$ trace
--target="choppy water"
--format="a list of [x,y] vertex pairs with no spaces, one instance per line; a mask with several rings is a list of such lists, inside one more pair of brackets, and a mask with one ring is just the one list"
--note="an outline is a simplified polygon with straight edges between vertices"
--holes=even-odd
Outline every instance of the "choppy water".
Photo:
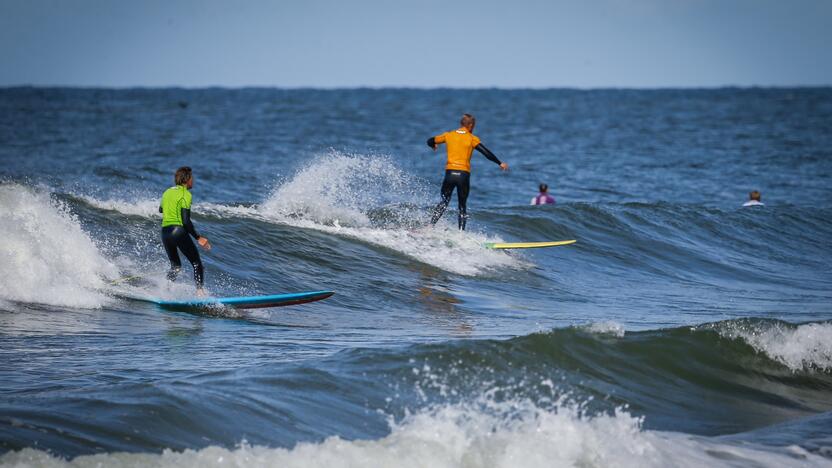
[[[0,90],[0,449],[3,466],[228,466],[746,466],[832,466],[832,127],[832,89],[741,89],[637,91],[365,90],[82,90],[22,88]],[[195,167],[194,220],[215,246],[204,258],[207,287],[214,295],[261,294],[332,288],[337,295],[319,303],[211,317],[165,311],[116,297],[119,292],[186,298],[193,290],[187,273],[172,287],[165,283],[166,260],[160,244],[158,202],[176,167]],[[443,157],[424,146],[426,137],[451,129],[464,110],[478,115],[477,135],[513,169],[506,173],[474,154],[469,231],[458,233],[453,210],[434,229],[425,226],[443,174]],[[486,251],[483,242],[552,240],[578,238],[574,246],[518,252]],[[540,181],[550,184],[557,206],[527,206]],[[761,190],[765,208],[739,208],[751,189]],[[110,281],[136,273],[145,279],[113,286]]]

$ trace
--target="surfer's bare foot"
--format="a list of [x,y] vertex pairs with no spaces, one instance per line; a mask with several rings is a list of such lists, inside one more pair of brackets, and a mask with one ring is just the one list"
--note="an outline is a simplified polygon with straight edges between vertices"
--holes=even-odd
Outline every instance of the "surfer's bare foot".
[[202,288],[198,288],[196,291],[196,296],[199,297],[204,297],[207,295],[204,289]]

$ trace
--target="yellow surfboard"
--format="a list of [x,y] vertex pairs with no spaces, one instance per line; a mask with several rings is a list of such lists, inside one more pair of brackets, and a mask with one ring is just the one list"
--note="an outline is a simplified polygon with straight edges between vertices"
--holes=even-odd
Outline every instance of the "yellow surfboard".
[[561,241],[537,242],[504,243],[485,243],[485,247],[489,249],[514,249],[537,248],[549,247],[567,245],[576,243],[576,240],[565,240]]

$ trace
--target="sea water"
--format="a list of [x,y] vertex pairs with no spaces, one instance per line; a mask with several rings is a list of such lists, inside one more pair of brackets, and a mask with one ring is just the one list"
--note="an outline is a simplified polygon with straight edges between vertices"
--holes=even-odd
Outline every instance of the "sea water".
[[[832,133],[832,92],[829,88],[670,90],[449,90],[102,89],[6,88],[0,96],[0,466],[832,466]],[[194,169],[193,220],[214,247],[203,255],[208,292],[217,295],[271,294],[328,289],[337,293],[324,301],[292,307],[201,315],[173,312],[121,298],[122,292],[180,299],[194,294],[188,262],[173,285],[164,280],[168,265],[160,240],[159,199],[183,164]],[[444,171],[444,153],[427,148],[426,138],[456,128],[463,111],[477,115],[476,135],[512,169],[506,173],[477,153],[473,154],[468,231],[456,230],[456,199],[437,226],[428,225]],[[483,249],[484,242],[541,241],[578,239],[574,245],[522,252]],[[556,205],[528,206],[540,183],[548,183]],[[751,190],[761,190],[765,207],[741,208]]]

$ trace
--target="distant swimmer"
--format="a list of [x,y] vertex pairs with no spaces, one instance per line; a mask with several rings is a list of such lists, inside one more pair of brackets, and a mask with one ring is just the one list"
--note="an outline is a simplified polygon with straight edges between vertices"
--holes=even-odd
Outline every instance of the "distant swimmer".
[[170,261],[171,267],[167,275],[168,280],[174,281],[181,269],[181,264],[177,249],[184,254],[193,267],[198,296],[204,294],[203,288],[204,276],[203,266],[198,252],[190,238],[189,235],[196,239],[200,246],[206,250],[210,250],[211,246],[207,238],[199,235],[195,230],[190,215],[192,196],[189,190],[193,188],[194,179],[191,168],[186,166],[178,168],[175,174],[175,186],[168,189],[163,194],[159,210],[163,215],[161,236],[164,247]]
[[761,196],[760,192],[755,190],[755,191],[750,192],[749,196],[749,200],[743,204],[743,207],[756,206],[764,206],[764,203],[761,202]]
[[530,205],[538,205],[555,204],[555,199],[548,192],[548,185],[543,183],[539,184],[539,194],[531,199]]
[[457,190],[459,212],[458,219],[458,226],[460,230],[465,230],[467,218],[467,198],[469,193],[470,171],[470,162],[473,150],[476,150],[495,163],[504,171],[508,170],[508,164],[499,160],[491,151],[481,144],[480,139],[472,134],[476,121],[473,115],[464,114],[460,120],[461,127],[456,130],[447,132],[428,139],[426,144],[435,151],[438,144],[445,143],[447,151],[447,161],[445,175],[441,188],[441,201],[436,205],[430,222],[434,224],[440,219],[447,207],[454,189]]

